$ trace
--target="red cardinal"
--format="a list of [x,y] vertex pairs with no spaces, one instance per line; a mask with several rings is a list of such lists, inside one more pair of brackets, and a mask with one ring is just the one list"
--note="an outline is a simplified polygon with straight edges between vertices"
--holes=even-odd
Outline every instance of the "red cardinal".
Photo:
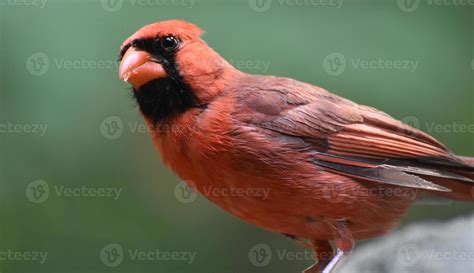
[[[458,200],[474,201],[474,159],[458,157],[429,135],[403,124],[384,113],[370,107],[359,105],[316,86],[287,78],[251,75],[237,70],[206,44],[199,36],[204,32],[194,24],[177,20],[156,23],[143,27],[124,42],[121,48],[120,78],[130,83],[141,113],[152,130],[151,136],[165,164],[194,189],[222,208],[248,222],[263,228],[303,240],[314,249],[319,262],[304,272],[333,272],[336,265],[353,248],[355,239],[365,239],[383,234],[393,228],[413,202],[421,195],[435,195]],[[244,194],[215,194],[217,191],[236,191]],[[268,189],[268,195],[257,194],[259,189]],[[331,246],[330,241],[335,241],[335,249]]]

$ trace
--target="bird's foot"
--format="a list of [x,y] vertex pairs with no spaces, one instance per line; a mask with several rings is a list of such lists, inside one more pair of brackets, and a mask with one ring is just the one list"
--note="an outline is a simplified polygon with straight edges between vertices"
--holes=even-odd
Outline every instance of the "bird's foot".
[[[335,273],[337,268],[341,263],[344,258],[350,253],[354,245],[354,240],[352,234],[347,225],[347,222],[339,220],[334,222],[331,226],[333,228],[336,247],[336,253],[334,254],[328,241],[313,241],[314,250],[318,256],[318,260],[319,262],[304,271],[303,273]],[[326,255],[329,253],[331,255]]]
[[343,251],[338,249],[335,256],[328,262],[326,263],[322,262],[324,263],[319,262],[302,272],[305,273],[335,273],[336,266],[337,266],[346,255]]

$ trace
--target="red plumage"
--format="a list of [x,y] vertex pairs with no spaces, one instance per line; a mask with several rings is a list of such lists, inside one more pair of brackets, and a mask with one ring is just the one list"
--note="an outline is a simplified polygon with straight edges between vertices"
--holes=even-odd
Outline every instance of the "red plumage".
[[[121,66],[121,77],[132,83],[141,110],[147,123],[154,129],[151,135],[164,163],[193,188],[222,208],[248,222],[266,229],[307,240],[318,254],[321,262],[306,272],[329,272],[333,267],[330,262],[340,258],[321,254],[333,251],[328,241],[334,240],[340,253],[351,251],[354,239],[365,239],[383,234],[393,228],[413,202],[421,195],[435,195],[465,201],[473,201],[474,159],[455,156],[439,142],[427,134],[403,124],[384,113],[370,107],[359,105],[316,86],[285,78],[249,75],[234,68],[199,38],[202,30],[187,22],[174,20],[153,24],[145,27],[127,39],[122,47],[122,55],[132,49],[150,55],[145,60],[134,52],[129,54],[140,60],[138,67],[129,64]],[[232,189],[268,189],[268,196],[241,195],[231,196],[214,195],[210,189]],[[176,40],[176,46],[162,43],[171,36]],[[147,61],[146,68],[140,66]],[[162,79],[164,70],[167,76]]]

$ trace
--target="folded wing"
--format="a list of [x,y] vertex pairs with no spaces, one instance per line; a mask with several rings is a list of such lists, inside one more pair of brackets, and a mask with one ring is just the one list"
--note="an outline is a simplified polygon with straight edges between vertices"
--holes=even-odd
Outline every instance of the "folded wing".
[[330,93],[326,90],[302,83],[298,84],[288,79],[279,79],[274,87],[247,93],[244,105],[247,115],[246,120],[259,128],[287,136],[300,138],[311,147],[315,164],[330,171],[349,176],[371,181],[435,191],[451,191],[446,187],[436,183],[437,180],[429,177],[456,180],[465,183],[474,183],[472,179],[462,174],[474,172],[474,167],[454,155],[440,143],[430,136],[417,129],[408,126],[373,108],[359,105]]

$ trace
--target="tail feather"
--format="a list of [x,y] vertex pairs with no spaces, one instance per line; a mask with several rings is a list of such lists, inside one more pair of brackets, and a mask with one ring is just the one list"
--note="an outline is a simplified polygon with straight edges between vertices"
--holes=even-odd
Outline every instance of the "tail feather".
[[474,157],[468,157],[462,156],[458,156],[459,159],[463,161],[469,165],[471,165],[474,169]]
[[474,157],[470,157],[460,156],[459,157],[457,157],[471,167],[467,169],[459,171],[460,174],[471,179],[474,179]]
[[[458,180],[448,179],[437,177],[430,177],[429,180],[435,183],[447,188],[451,190],[450,192],[431,192],[431,193],[442,197],[460,201],[467,201],[474,202],[474,183],[470,182],[465,182]],[[474,157],[465,157],[459,156],[458,158],[465,163],[467,168],[457,169],[453,169],[449,171],[451,171],[468,178],[474,180]]]

